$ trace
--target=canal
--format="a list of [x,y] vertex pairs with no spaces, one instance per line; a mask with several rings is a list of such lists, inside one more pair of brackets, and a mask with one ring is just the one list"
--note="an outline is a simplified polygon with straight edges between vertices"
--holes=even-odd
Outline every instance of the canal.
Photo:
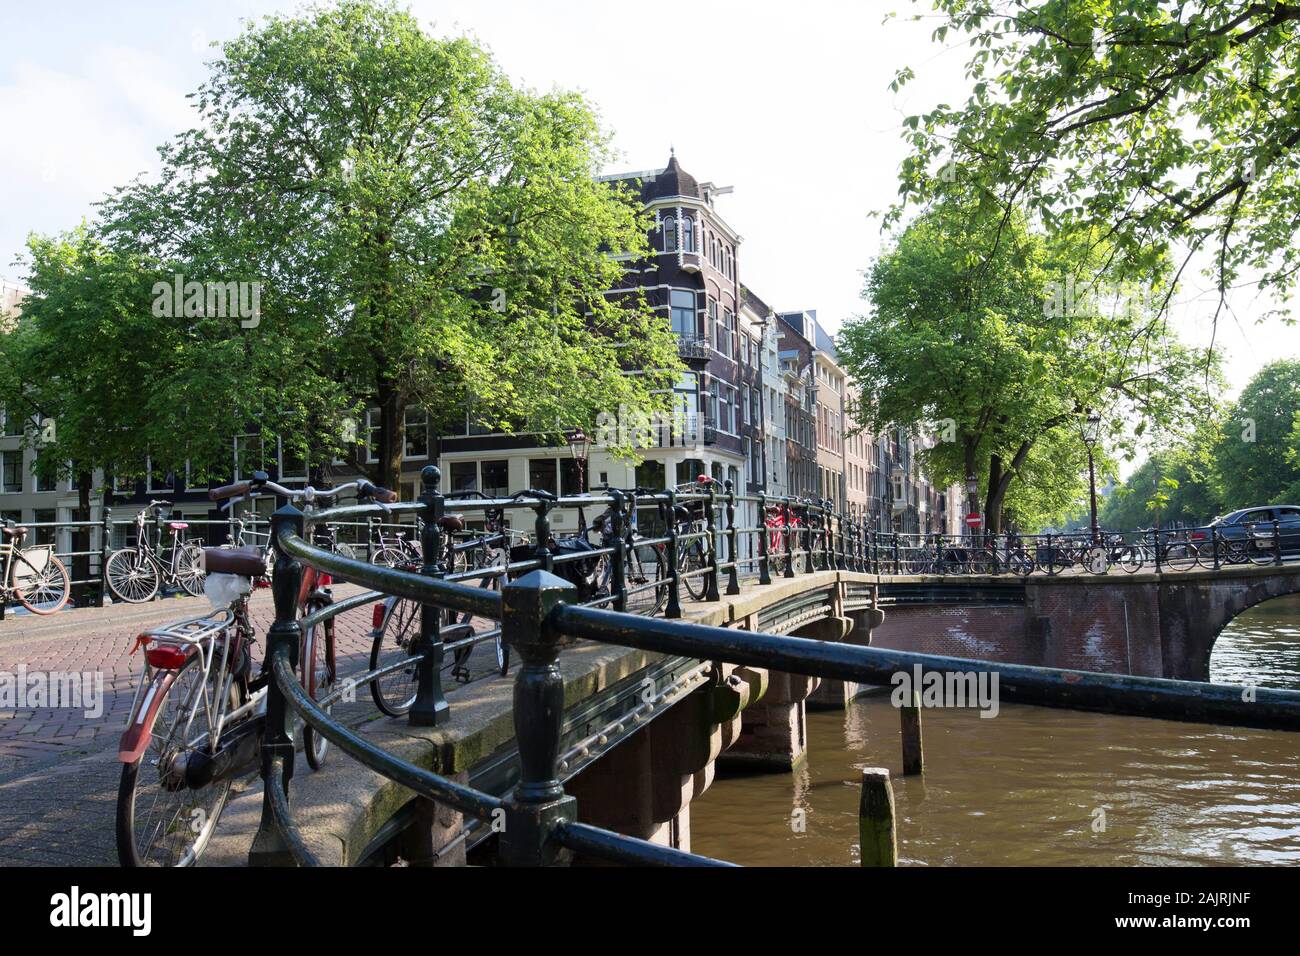
[[[856,865],[860,769],[871,766],[889,767],[894,779],[900,865],[1198,865],[1300,862],[1300,735],[1218,727],[1003,704],[997,718],[980,718],[976,710],[924,710],[925,775],[902,778],[897,713],[884,695],[859,698],[843,712],[808,713],[809,758],[796,774],[721,777],[691,808],[692,850],[749,865]],[[1300,690],[1300,595],[1261,604],[1237,617],[1217,642],[1212,659],[1213,680]]]

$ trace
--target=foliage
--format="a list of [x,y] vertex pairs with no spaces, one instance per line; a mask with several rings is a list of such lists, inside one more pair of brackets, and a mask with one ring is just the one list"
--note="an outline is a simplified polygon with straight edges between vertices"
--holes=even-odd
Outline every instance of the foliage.
[[[958,186],[1009,221],[1022,208],[1050,229],[1068,232],[1103,222],[1116,259],[1141,274],[1156,268],[1175,246],[1211,254],[1221,296],[1241,274],[1259,273],[1261,289],[1272,289],[1280,302],[1294,283],[1300,260],[1295,223],[1300,217],[1300,126],[1295,121],[1300,105],[1300,5],[1274,0],[1110,0],[934,0],[941,20],[933,39],[966,44],[972,93],[960,106],[942,105],[904,121],[913,152],[902,168],[901,199],[890,218],[901,217],[906,207]],[[915,78],[915,69],[903,69],[893,83],[895,90]]]
[[[137,181],[115,193],[105,205],[105,234],[132,254],[203,280],[261,282],[264,315],[256,328],[187,336],[182,360],[196,368],[189,392],[208,404],[186,408],[228,431],[240,423],[288,434],[284,420],[313,427],[289,436],[316,460],[341,443],[362,407],[380,408],[378,480],[395,483],[405,442],[405,409],[412,404],[431,409],[438,420],[461,419],[471,400],[479,423],[505,428],[523,422],[550,433],[622,404],[654,408],[678,364],[670,330],[636,301],[614,302],[601,293],[618,285],[625,260],[645,253],[647,227],[634,199],[596,180],[610,148],[591,108],[576,94],[515,89],[485,51],[467,39],[430,38],[410,14],[367,0],[343,0],[295,18],[272,16],[226,44],[193,100],[202,122],[162,148],[163,174],[157,182]],[[312,383],[273,403],[268,396],[297,377]],[[255,365],[229,381],[214,372],[251,359]],[[268,400],[241,401],[235,390],[250,387]],[[628,367],[651,370],[640,377],[621,374]]]
[[[1095,453],[1103,476],[1112,469],[1106,448],[1129,452],[1148,429],[1177,431],[1196,417],[1205,397],[1201,385],[1205,356],[1180,344],[1153,316],[1145,298],[1121,284],[1102,294],[1084,294],[1086,279],[1106,257],[1107,249],[1094,235],[1044,236],[1015,215],[1006,224],[960,198],[941,201],[905,229],[869,270],[866,291],[872,315],[847,322],[838,342],[842,360],[863,395],[856,419],[874,431],[898,426],[912,431],[938,429],[941,439],[926,455],[926,466],[935,485],[964,482],[968,473],[980,477],[989,529],[1000,528],[1005,507],[1024,530],[1057,520],[1077,501],[1087,460],[1081,427],[1090,408],[1102,416],[1104,433]],[[1002,234],[992,258],[980,258],[997,232]]]

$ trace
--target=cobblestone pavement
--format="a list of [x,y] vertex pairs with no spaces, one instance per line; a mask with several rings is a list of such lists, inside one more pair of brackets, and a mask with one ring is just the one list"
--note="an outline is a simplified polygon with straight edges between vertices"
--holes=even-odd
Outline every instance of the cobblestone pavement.
[[[114,819],[120,764],[116,758],[116,745],[127,718],[140,668],[139,658],[128,656],[136,634],[150,626],[205,612],[210,606],[205,599],[167,599],[148,605],[76,610],[37,620],[12,617],[0,624],[0,672],[7,674],[52,672],[100,674],[103,686],[101,715],[88,717],[80,708],[0,709],[0,865],[116,865]],[[364,671],[368,665],[373,607],[369,605],[342,614],[335,625],[340,677]],[[257,591],[250,606],[255,630],[263,635],[274,617],[269,589]],[[375,712],[367,691],[359,690],[357,703],[336,707],[335,714],[346,720],[360,720]],[[487,669],[490,647],[479,647],[471,663],[476,674]],[[356,586],[342,585],[333,589],[336,599],[360,592]]]

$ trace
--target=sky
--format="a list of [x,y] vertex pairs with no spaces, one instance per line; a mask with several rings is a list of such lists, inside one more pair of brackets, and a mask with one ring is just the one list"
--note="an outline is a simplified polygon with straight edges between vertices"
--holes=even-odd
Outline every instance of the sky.
[[[741,233],[740,277],[777,310],[812,309],[832,332],[847,318],[864,313],[861,275],[883,243],[878,221],[870,213],[885,210],[897,195],[896,171],[905,154],[900,133],[903,116],[966,98],[965,49],[932,44],[933,18],[911,23],[910,14],[929,10],[908,0],[802,1],[661,0],[652,4],[552,0],[548,2],[412,0],[408,6],[434,34],[471,34],[491,48],[503,69],[518,82],[539,89],[578,89],[596,105],[623,159],[606,171],[660,168],[674,147],[679,163],[696,178],[736,189],[717,200],[718,211]],[[299,10],[298,3],[249,0],[117,0],[107,3],[85,0],[0,0],[0,276],[21,281],[24,268],[13,264],[29,232],[51,233],[75,227],[114,186],[157,169],[156,146],[197,121],[185,97],[204,80],[212,42],[238,34],[241,19]],[[1266,306],[1248,288],[1235,294],[1216,332],[1215,345],[1224,352],[1230,395],[1267,361],[1300,355],[1300,329],[1255,322]],[[1208,342],[1215,299],[1207,280],[1195,275],[1173,310],[1173,324],[1191,344]],[[898,68],[911,65],[918,78],[896,95],[887,88]]]

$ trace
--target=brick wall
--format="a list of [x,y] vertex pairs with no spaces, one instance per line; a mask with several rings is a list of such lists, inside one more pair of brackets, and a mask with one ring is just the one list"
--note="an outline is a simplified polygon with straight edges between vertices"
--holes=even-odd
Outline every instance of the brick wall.
[[1022,606],[982,606],[886,607],[884,623],[872,631],[872,646],[921,653],[1022,664],[1042,665],[1043,639],[1032,636],[1026,625],[1026,608]]

